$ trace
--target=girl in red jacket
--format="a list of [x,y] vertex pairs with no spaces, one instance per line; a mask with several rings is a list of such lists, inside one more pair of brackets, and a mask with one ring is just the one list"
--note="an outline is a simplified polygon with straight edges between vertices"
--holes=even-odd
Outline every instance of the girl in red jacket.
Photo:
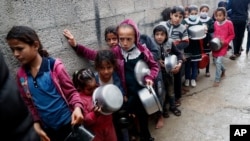
[[76,71],[73,75],[73,82],[75,86],[78,90],[81,98],[84,103],[84,114],[85,112],[84,124],[87,128],[93,132],[95,136],[93,141],[117,141],[117,139],[112,119],[112,115],[104,115],[99,112],[101,112],[101,108],[94,106],[92,98],[92,95],[94,91],[97,87],[98,85],[96,81],[94,73],[89,69],[82,69],[78,71]]
[[218,7],[215,12],[215,16],[216,20],[214,24],[214,37],[215,37],[219,38],[222,44],[222,46],[220,50],[216,51],[212,51],[213,58],[214,64],[215,62],[216,68],[215,81],[213,86],[218,87],[221,80],[225,75],[225,72],[226,70],[223,63],[223,59],[227,52],[228,46],[230,41],[233,40],[234,36],[235,36],[234,32],[234,28],[232,22],[226,19],[226,9],[222,7]]

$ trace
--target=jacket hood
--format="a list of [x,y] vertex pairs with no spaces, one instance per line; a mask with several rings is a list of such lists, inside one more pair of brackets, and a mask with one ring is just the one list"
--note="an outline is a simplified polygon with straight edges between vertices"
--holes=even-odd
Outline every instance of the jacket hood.
[[163,28],[167,31],[165,32],[167,36],[167,37],[164,42],[164,43],[169,39],[169,35],[168,31],[167,22],[160,22],[160,23],[155,26],[154,25],[153,32],[153,37],[154,35],[156,31],[155,32],[156,28],[158,28],[160,26],[165,27]]
[[138,45],[140,43],[139,40],[140,35],[137,25],[133,20],[129,19],[126,19],[119,24],[119,25],[126,24],[131,25],[134,29],[134,30],[136,33],[136,43],[134,44]]

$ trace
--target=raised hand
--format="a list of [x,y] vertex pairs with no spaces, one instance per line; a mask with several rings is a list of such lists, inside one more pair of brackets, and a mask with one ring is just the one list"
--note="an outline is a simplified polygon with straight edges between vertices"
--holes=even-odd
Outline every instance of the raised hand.
[[63,34],[67,39],[69,44],[70,44],[71,47],[76,47],[77,45],[77,43],[74,37],[68,29],[64,29]]

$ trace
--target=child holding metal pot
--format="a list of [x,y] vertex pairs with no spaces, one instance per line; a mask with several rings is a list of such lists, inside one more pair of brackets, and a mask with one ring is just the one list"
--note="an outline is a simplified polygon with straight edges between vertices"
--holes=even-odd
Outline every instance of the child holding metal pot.
[[94,72],[89,69],[80,69],[79,71],[75,71],[73,75],[73,82],[75,87],[76,87],[80,94],[80,96],[84,104],[84,114],[85,118],[84,119],[84,123],[83,123],[86,128],[93,132],[95,136],[93,140],[94,141],[117,141],[117,139],[112,119],[112,114],[107,115],[103,115],[102,112],[102,107],[96,106],[94,105],[92,96],[94,91],[98,86]]
[[[193,37],[190,36],[190,33],[188,33],[189,35],[189,46],[183,50],[186,57],[185,68],[185,81],[184,85],[187,87],[191,85],[192,87],[196,87],[196,80],[198,72],[198,62],[201,61],[201,57],[200,40],[202,37]],[[195,5],[191,5],[187,8],[189,8],[189,17],[184,19],[182,22],[182,24],[186,25],[187,29],[191,28],[192,26],[201,25],[202,25],[198,16],[198,7]],[[194,32],[193,34],[195,34]],[[204,31],[205,33],[205,30]]]
[[[167,92],[163,103],[163,115],[166,114],[167,110],[166,108],[167,100],[168,98],[169,102],[169,106],[170,105],[169,109],[174,115],[179,116],[181,115],[181,111],[177,108],[175,102],[174,83],[174,74],[178,73],[180,70],[183,60],[183,54],[178,50],[174,44],[173,40],[169,38],[169,37],[166,24],[164,23],[166,22],[161,22],[161,23],[155,26],[153,30],[154,39],[156,43],[158,46],[158,62],[161,68],[162,76],[162,80],[163,78],[165,88]],[[172,55],[176,55],[178,59],[177,60],[176,64],[172,64],[172,65],[176,65],[169,70],[166,69],[166,65],[164,61],[166,57],[170,56]]]
[[219,38],[220,42],[221,40],[222,47],[218,50],[212,50],[213,61],[214,61],[216,68],[215,78],[213,86],[216,87],[218,87],[222,78],[225,77],[225,71],[226,71],[225,67],[223,63],[223,59],[226,54],[227,54],[227,50],[230,42],[231,41],[233,40],[235,35],[234,32],[234,28],[232,22],[226,18],[226,9],[222,7],[218,7],[220,8],[217,8],[214,14],[216,20],[214,24],[214,38]]
[[[117,86],[122,93],[124,97],[124,99],[126,99],[124,93],[125,95],[124,89],[121,82],[120,78],[117,73],[116,70],[117,65],[116,63],[115,56],[111,50],[110,50],[104,49],[106,50],[101,50],[97,51],[96,57],[94,61],[94,67],[97,72],[95,74],[95,79],[98,86],[103,86],[107,84],[113,84]],[[120,141],[128,141],[129,139],[128,131],[127,128],[121,128],[120,117],[121,119],[120,112],[122,109],[122,108],[117,111],[113,113],[112,114],[113,118],[112,116],[114,127],[116,132],[117,140]],[[77,83],[74,84],[77,86]]]
[[[205,52],[208,57],[209,58],[210,58],[210,54],[211,50],[209,46],[209,43],[212,38],[212,34],[214,30],[214,21],[209,15],[208,17],[209,7],[207,4],[202,4],[200,7],[200,21],[201,21],[203,25],[207,27],[207,31],[206,36],[202,41],[201,39],[201,44],[203,48],[204,54]],[[210,72],[209,68],[210,64],[210,60],[207,65],[205,70],[206,74],[205,75],[206,77],[210,77]]]

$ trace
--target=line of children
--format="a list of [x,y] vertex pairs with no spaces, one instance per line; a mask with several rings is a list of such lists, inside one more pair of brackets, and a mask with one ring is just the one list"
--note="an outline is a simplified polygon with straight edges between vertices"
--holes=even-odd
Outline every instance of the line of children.
[[[128,111],[135,114],[138,119],[140,132],[140,140],[145,141],[155,140],[151,136],[150,132],[148,128],[148,116],[137,94],[139,90],[143,88],[136,80],[134,72],[134,67],[139,60],[144,60],[148,65],[150,69],[150,74],[145,76],[145,85],[153,85],[153,81],[157,76],[159,70],[157,62],[155,62],[151,52],[146,48],[140,44],[139,39],[139,32],[137,26],[132,20],[128,19],[123,21],[119,26],[118,24],[117,30],[119,41],[119,45],[111,49],[116,56],[118,66],[119,65],[118,69],[118,73],[121,79],[126,92],[126,95],[128,99]],[[97,52],[79,44],[75,47],[77,52],[83,56],[91,60],[94,60]]]
[[[68,30],[64,30],[64,34],[68,39],[69,44],[76,50],[76,52],[91,60],[95,60],[96,76],[90,69],[83,69],[75,73],[73,77],[74,86],[79,90],[81,101],[74,87],[60,60],[49,57],[47,52],[43,49],[38,37],[35,32],[31,28],[21,26],[13,27],[6,37],[7,41],[16,58],[23,64],[18,73],[18,80],[19,88],[25,101],[32,113],[35,121],[34,126],[37,132],[43,140],[61,140],[65,138],[71,130],[71,125],[81,124],[83,120],[83,112],[84,110],[85,125],[96,133],[95,140],[108,140],[113,141],[120,140],[129,141],[127,130],[119,129],[118,124],[119,117],[118,113],[114,113],[113,116],[104,116],[99,113],[101,109],[98,107],[93,107],[92,98],[92,93],[97,86],[113,83],[117,85],[126,95],[124,98],[126,110],[138,117],[140,136],[141,141],[148,141],[155,140],[151,136],[148,126],[148,116],[137,94],[143,87],[139,85],[135,78],[134,71],[135,64],[140,60],[144,60],[148,65],[150,69],[150,74],[145,77],[145,85],[153,85],[155,79],[159,70],[158,64],[154,60],[152,53],[139,42],[140,38],[139,32],[136,25],[132,20],[128,19],[117,26],[119,27],[111,26],[105,29],[105,41],[112,50],[105,50],[97,51],[89,49],[77,43],[73,36]],[[213,23],[207,13],[210,8],[206,5],[200,6],[200,18],[198,18],[198,7],[193,5],[189,7],[190,16],[183,21],[187,28],[181,24],[184,14],[184,8],[177,6],[171,8],[170,19],[166,22],[162,22],[153,28],[154,39],[158,46],[159,53],[158,57],[161,68],[169,102],[169,110],[177,116],[181,116],[181,111],[177,108],[180,104],[181,93],[177,92],[181,89],[181,75],[180,70],[184,60],[183,51],[187,59],[185,73],[185,87],[189,85],[191,79],[191,86],[195,87],[198,68],[198,62],[201,58],[200,49],[198,40],[188,39],[187,30],[190,26],[206,24],[208,28],[207,38],[203,40],[204,51],[209,55],[208,41],[211,40],[210,34],[213,30]],[[213,51],[213,57],[216,67],[215,81],[214,86],[219,86],[220,79],[225,76],[225,69],[222,61],[229,43],[234,38],[233,27],[232,23],[226,19],[226,11],[222,8],[218,8],[215,13],[216,21],[214,24],[215,30],[214,37],[219,37],[224,45],[220,51]],[[165,57],[172,54],[178,55],[178,63],[171,72],[166,72],[164,62]],[[44,107],[44,104],[50,103],[64,105],[60,108],[50,107]],[[50,120],[58,116],[51,113],[55,111],[63,114],[59,120]],[[166,105],[168,99],[164,99],[163,109],[165,113],[167,112]],[[159,118],[158,122],[156,126],[163,126],[163,118]],[[206,69],[206,76],[209,76],[209,63]],[[43,87],[39,87],[45,82],[48,84]],[[63,79],[66,80],[66,84],[59,81]],[[46,96],[41,97],[45,90]],[[49,97],[56,96],[56,100]],[[174,74],[178,74],[175,79]],[[69,95],[73,96],[69,99]],[[45,99],[45,102],[40,99]],[[72,119],[70,118],[72,113]]]

